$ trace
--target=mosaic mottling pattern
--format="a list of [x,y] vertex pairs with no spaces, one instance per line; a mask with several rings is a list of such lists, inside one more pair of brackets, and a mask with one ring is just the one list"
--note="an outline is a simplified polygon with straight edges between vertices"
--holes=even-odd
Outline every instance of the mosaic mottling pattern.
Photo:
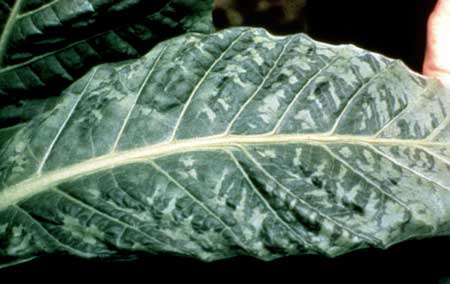
[[450,234],[450,92],[438,83],[412,73],[400,62],[350,46],[331,46],[315,42],[303,34],[276,38],[261,29],[236,28],[209,35],[189,34],[160,44],[140,60],[97,67],[70,87],[54,109],[39,116],[19,129],[2,147],[0,154],[0,260],[5,263],[45,254],[67,254],[86,258],[99,257],[126,258],[138,253],[185,255],[209,261],[241,254],[268,260],[282,256],[311,253],[332,256],[367,247],[385,248],[402,240]]

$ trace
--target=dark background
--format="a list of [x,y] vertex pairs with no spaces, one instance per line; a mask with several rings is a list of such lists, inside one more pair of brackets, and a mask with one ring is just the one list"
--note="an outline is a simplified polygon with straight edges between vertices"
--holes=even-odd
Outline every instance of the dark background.
[[237,25],[264,27],[276,34],[286,34],[300,32],[305,32],[315,39],[336,44],[351,43],[372,51],[382,53],[390,57],[402,59],[409,66],[420,73],[424,56],[426,39],[426,25],[428,17],[437,0],[362,0],[358,1],[340,0],[216,0],[216,8],[214,15],[216,27],[221,28]]
[[[133,261],[119,262],[90,261],[58,257],[47,257],[0,271],[0,283],[6,283],[5,276],[13,276],[15,281],[22,277],[37,281],[52,281],[65,282],[69,280],[91,280],[104,281],[108,279],[120,280],[128,283],[150,283],[176,280],[182,283],[200,281],[232,283],[246,279],[250,283],[255,283],[261,280],[271,280],[275,283],[364,283],[372,282],[381,283],[427,283],[446,284],[450,283],[450,238],[434,238],[420,241],[408,241],[395,246],[386,251],[375,249],[361,250],[333,259],[317,256],[305,256],[287,257],[268,263],[245,257],[241,257],[209,263],[184,258],[163,256],[145,257]],[[253,0],[221,0],[214,14],[216,26],[222,28],[232,25],[263,26],[278,34],[283,34],[302,31],[319,40],[334,43],[352,43],[370,50],[379,52],[391,57],[399,58],[416,71],[421,70],[425,47],[426,33],[426,20],[436,0],[362,0],[358,1],[332,0],[310,0],[305,4],[303,0],[275,0],[271,1]],[[292,6],[286,9],[286,3]],[[257,2],[268,2],[263,5]]]
[[417,71],[421,71],[425,48],[426,38],[426,27],[427,19],[437,0],[381,0],[375,1],[371,0],[351,1],[342,0],[336,1],[310,0],[307,7],[308,11],[308,33],[317,39],[335,43],[353,43],[364,48],[382,53],[387,56],[401,59],[410,67]]
[[163,256],[143,257],[138,260],[123,262],[87,261],[80,259],[53,257],[47,257],[27,263],[1,270],[0,275],[0,283],[10,283],[4,279],[14,279],[15,283],[22,279],[28,279],[39,283],[77,281],[83,284],[84,281],[106,283],[110,281],[127,283],[170,283],[174,281],[181,283],[193,283],[200,282],[233,284],[238,283],[259,283],[270,280],[273,284],[346,283],[378,283],[382,284],[389,283],[407,284],[412,283],[450,284],[450,264],[448,259],[450,254],[450,242],[448,238],[435,238],[418,241],[408,241],[394,246],[388,250],[369,249],[357,251],[334,259],[311,255],[286,257],[270,262],[264,262],[248,257],[240,257],[209,263],[184,258]]

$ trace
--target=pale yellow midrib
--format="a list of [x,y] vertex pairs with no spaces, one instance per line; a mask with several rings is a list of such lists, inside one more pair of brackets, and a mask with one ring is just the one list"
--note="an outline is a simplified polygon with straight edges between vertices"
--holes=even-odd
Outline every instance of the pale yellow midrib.
[[311,135],[304,134],[300,135],[261,135],[247,136],[239,135],[217,136],[182,140],[148,146],[132,150],[121,152],[117,152],[84,161],[84,162],[46,173],[40,176],[35,176],[9,187],[3,189],[0,193],[0,211],[32,196],[47,190],[52,187],[66,181],[72,180],[83,175],[89,174],[123,165],[144,161],[182,152],[189,152],[209,149],[229,147],[235,145],[262,144],[280,144],[295,143],[318,144],[329,144],[333,143],[386,145],[435,147],[439,146],[450,147],[450,143],[435,142],[424,140],[409,140],[378,138],[366,136],[318,135]]

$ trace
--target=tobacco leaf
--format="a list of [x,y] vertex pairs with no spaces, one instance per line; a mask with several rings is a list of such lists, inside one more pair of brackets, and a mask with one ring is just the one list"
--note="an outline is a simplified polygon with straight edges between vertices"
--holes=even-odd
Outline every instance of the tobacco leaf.
[[0,7],[0,96],[3,106],[7,102],[13,103],[26,98],[45,98],[51,95],[58,94],[94,66],[104,62],[113,62],[138,57],[146,53],[158,42],[188,32],[209,32],[213,31],[212,20],[212,0],[157,0],[153,1],[129,0],[1,0]]
[[209,35],[189,34],[161,43],[141,59],[96,67],[70,87],[56,106],[22,126],[3,144],[0,154],[0,259],[7,264],[46,254],[67,254],[85,258],[101,257],[127,258],[140,253],[185,255],[208,261],[239,255],[248,255],[267,260],[282,256],[310,253],[334,256],[367,247],[385,248],[404,240],[450,234],[450,92],[437,82],[413,73],[400,62],[351,46],[332,46],[316,42],[303,34],[275,38],[262,29],[234,28]]

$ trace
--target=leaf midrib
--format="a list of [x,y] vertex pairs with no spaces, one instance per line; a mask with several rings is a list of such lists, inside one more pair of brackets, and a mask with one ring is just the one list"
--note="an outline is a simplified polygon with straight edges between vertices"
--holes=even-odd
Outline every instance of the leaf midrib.
[[42,175],[35,175],[10,187],[5,188],[0,191],[0,210],[4,209],[37,194],[45,191],[57,184],[75,179],[81,176],[137,162],[143,162],[164,156],[185,152],[191,152],[205,150],[221,149],[240,145],[289,144],[295,143],[302,144],[331,144],[390,145],[417,147],[450,147],[450,143],[423,140],[380,138],[371,136],[333,135],[325,134],[277,134],[273,135],[223,135],[172,141],[156,144],[122,152],[116,152],[90,159],[80,163],[45,173]]

